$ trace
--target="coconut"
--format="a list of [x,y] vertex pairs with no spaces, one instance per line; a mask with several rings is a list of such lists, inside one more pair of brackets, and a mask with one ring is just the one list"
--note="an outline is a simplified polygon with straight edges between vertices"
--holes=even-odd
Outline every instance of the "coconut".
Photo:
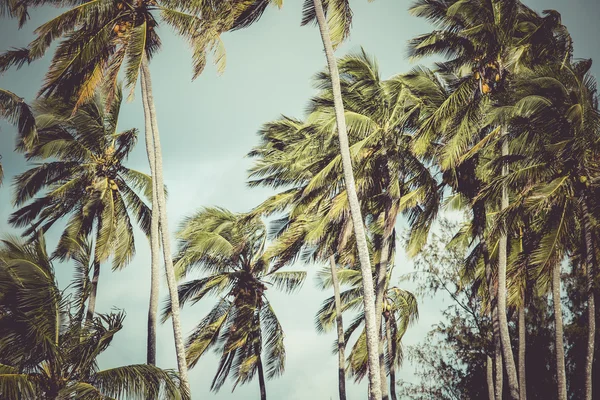
[[501,78],[500,74],[496,74],[495,79],[496,82],[498,82],[502,79]]
[[491,92],[491,88],[487,83],[483,83],[482,86],[482,90],[484,94],[487,94]]

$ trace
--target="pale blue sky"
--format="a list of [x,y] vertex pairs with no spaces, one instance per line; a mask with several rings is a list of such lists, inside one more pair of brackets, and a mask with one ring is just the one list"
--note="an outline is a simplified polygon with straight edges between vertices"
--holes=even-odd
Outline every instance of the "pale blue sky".
[[[311,76],[326,65],[317,28],[313,26],[299,27],[302,0],[287,1],[282,10],[269,8],[262,20],[251,28],[224,36],[227,52],[227,69],[220,78],[210,65],[197,81],[191,82],[190,52],[184,42],[164,28],[160,30],[163,40],[162,51],[152,60],[151,70],[164,156],[165,181],[169,189],[168,210],[172,233],[185,216],[204,206],[216,205],[240,212],[247,211],[265,199],[270,191],[246,188],[247,170],[252,162],[244,156],[258,142],[256,133],[262,124],[283,114],[301,117],[308,100],[315,92],[311,86]],[[298,295],[286,296],[270,293],[272,302],[286,333],[287,363],[284,376],[267,383],[268,398],[296,400],[337,398],[337,358],[330,353],[334,334],[319,335],[315,332],[313,318],[323,299],[330,295],[313,289],[312,275]],[[124,329],[118,334],[112,346],[101,358],[101,367],[145,362],[146,319],[149,283],[149,249],[146,239],[137,232],[137,256],[125,270],[112,273],[108,267],[103,270],[99,288],[98,311],[107,312],[114,306],[128,311]],[[405,0],[353,0],[351,4],[355,13],[351,39],[337,50],[337,56],[363,48],[378,59],[383,78],[407,71],[414,66],[406,59],[406,41],[433,28],[424,21],[410,16],[407,11],[410,2]],[[600,60],[597,22],[600,18],[600,6],[596,0],[525,0],[526,4],[539,11],[552,8],[560,11],[574,38],[576,56]],[[0,121],[0,152],[6,175],[5,185],[0,188],[0,234],[19,233],[5,223],[12,210],[10,182],[13,176],[25,170],[26,165],[21,155],[11,153],[15,132],[13,128]],[[232,395],[229,382],[217,395],[209,392],[208,387],[216,369],[216,358],[210,355],[189,372],[194,399],[254,399],[259,397],[257,381],[238,388]],[[42,60],[19,71],[11,71],[0,78],[0,87],[11,90],[29,100],[33,99],[51,59],[47,56]],[[32,37],[32,30],[58,11],[53,9],[32,11],[32,20],[17,34],[14,21],[0,20],[0,52],[12,46],[25,46]],[[420,304],[420,321],[405,336],[405,344],[417,344],[439,318],[444,299],[424,299]],[[175,367],[172,336],[168,322],[159,329],[158,362],[161,367]],[[143,115],[139,94],[134,101],[123,106],[120,122],[121,129],[133,127],[143,129]],[[211,305],[208,301],[184,309],[182,315],[184,332],[188,333]],[[127,164],[132,168],[148,171],[143,137]],[[349,399],[365,399],[366,383],[358,385],[349,383]],[[412,266],[400,250],[396,262],[397,275],[409,272]],[[67,284],[72,274],[71,265],[56,265],[61,284]],[[407,362],[398,377],[410,380],[413,367]],[[58,226],[49,232],[49,243],[53,246],[62,227]],[[593,68],[597,76],[600,69],[597,63]],[[161,298],[166,294],[164,285]]]

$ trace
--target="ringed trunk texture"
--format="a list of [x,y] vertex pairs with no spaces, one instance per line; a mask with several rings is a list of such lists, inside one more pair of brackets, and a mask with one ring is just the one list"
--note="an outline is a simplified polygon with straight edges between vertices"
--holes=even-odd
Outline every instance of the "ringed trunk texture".
[[563,334],[563,324],[562,311],[560,297],[560,263],[553,267],[552,276],[552,293],[555,323],[555,336],[557,379],[558,400],[567,400],[567,391],[565,365],[564,341]]
[[[507,307],[506,302],[506,277],[508,245],[507,234],[502,234],[499,241],[498,274],[498,292],[497,296],[498,304],[498,315],[500,331],[500,336],[505,367],[507,373],[510,395],[513,400],[519,400],[519,387],[516,367],[512,351],[506,311]],[[505,210],[509,205],[508,191],[506,185],[503,185],[501,199],[501,210]],[[504,140],[502,146],[502,157],[508,156],[508,142]],[[508,176],[508,165],[502,166],[502,176]],[[506,132],[502,134],[505,136]]]
[[585,400],[592,400],[593,392],[593,383],[592,378],[594,355],[596,327],[595,326],[595,301],[594,278],[595,274],[593,240],[591,222],[589,216],[587,204],[584,200],[583,207],[583,213],[585,241],[586,261],[585,271],[587,282],[587,298],[588,326],[588,338],[585,369]]
[[342,311],[340,289],[337,273],[337,269],[334,254],[329,258],[332,277],[336,312],[336,322],[338,345],[338,372],[339,400],[346,400],[346,389],[345,382],[346,378],[345,373],[345,341],[344,332]]
[[[519,366],[518,365],[519,371],[519,385],[520,387],[519,392],[520,396],[520,400],[526,400],[526,333],[525,310],[525,306],[521,305],[519,308],[519,319],[518,323],[519,339],[519,354],[518,358]],[[523,303],[525,300],[523,298]]]
[[260,396],[261,400],[265,400],[267,399],[266,394],[266,388],[264,374],[262,363],[262,360],[259,354],[257,366],[259,379]]
[[493,372],[494,367],[492,358],[490,356],[486,356],[486,380],[488,392],[488,399],[491,400],[496,400],[495,396],[494,387],[494,370]]
[[94,261],[93,274],[91,282],[91,288],[88,303],[88,307],[86,315],[86,323],[89,323],[92,319],[94,315],[95,311],[98,285],[100,272],[100,264],[98,261]]
[[[151,255],[151,282],[147,328],[147,364],[152,365],[156,365],[156,327],[158,310],[160,281],[159,266],[160,251],[159,236],[159,218],[156,182],[153,174],[152,178],[151,229],[150,241]],[[152,125],[149,113],[145,113],[145,135],[146,149],[150,165],[155,167],[155,159],[153,149],[154,145],[151,132]],[[144,110],[149,109],[146,96],[142,96],[142,101],[144,105]],[[142,86],[144,89],[145,85],[142,78]],[[156,169],[151,167],[152,170]]]
[[390,400],[397,400],[396,390],[395,383],[395,370],[396,348],[396,343],[391,339],[393,338],[392,331],[392,316],[390,315],[386,320],[386,332],[387,338],[388,354],[389,362],[388,366],[390,378],[390,397],[389,395]]
[[363,284],[363,296],[365,316],[367,351],[368,355],[369,395],[369,400],[381,400],[381,380],[379,362],[379,330],[376,324],[375,296],[373,282],[372,271],[363,222],[352,169],[351,158],[340,85],[339,74],[327,23],[323,9],[322,0],[313,0],[318,24],[324,47],[332,83],[337,129],[339,137],[341,158],[343,167],[344,179],[347,192],[359,257]]
[[190,393],[184,344],[180,320],[180,310],[177,283],[174,270],[171,251],[164,186],[164,182],[162,172],[163,167],[162,162],[162,156],[155,108],[154,106],[151,82],[147,60],[145,57],[142,62],[142,96],[147,98],[144,105],[144,111],[150,118],[153,148],[153,152],[155,163],[151,167],[151,173],[155,181],[156,194],[159,216],[159,224],[163,234],[161,235],[163,252],[168,287],[172,310],[171,321],[172,319],[179,376],[181,383],[181,390],[187,394]]

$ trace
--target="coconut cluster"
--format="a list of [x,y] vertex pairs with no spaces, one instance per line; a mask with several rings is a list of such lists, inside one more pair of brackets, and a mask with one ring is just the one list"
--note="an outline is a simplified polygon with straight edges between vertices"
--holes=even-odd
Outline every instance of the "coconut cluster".
[[[481,93],[485,95],[489,94],[496,90],[498,86],[502,79],[502,73],[498,61],[493,61],[491,62],[479,64],[473,68],[473,76],[479,83]],[[481,61],[476,59],[476,63],[477,62]]]

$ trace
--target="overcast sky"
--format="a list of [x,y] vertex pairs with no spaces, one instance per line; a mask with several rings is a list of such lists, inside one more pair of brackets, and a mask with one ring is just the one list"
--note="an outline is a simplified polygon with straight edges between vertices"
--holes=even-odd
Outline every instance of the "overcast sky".
[[[282,10],[270,7],[260,22],[248,29],[223,36],[227,51],[227,70],[219,77],[210,65],[196,81],[191,82],[190,52],[185,43],[166,28],[159,29],[163,42],[162,50],[151,62],[154,93],[163,148],[165,182],[169,189],[168,210],[172,233],[183,219],[202,206],[221,206],[237,212],[246,212],[270,195],[268,190],[246,188],[247,171],[252,161],[244,156],[258,142],[256,133],[263,123],[277,118],[282,114],[301,118],[307,102],[315,92],[311,85],[311,77],[326,65],[318,30],[315,26],[299,27],[302,0],[287,1]],[[286,333],[287,362],[285,375],[267,383],[267,392],[270,399],[304,400],[311,397],[315,400],[337,398],[337,358],[331,352],[334,334],[318,335],[314,328],[314,315],[323,299],[331,295],[314,289],[312,267],[308,280],[299,294],[285,296],[269,291],[270,298]],[[101,368],[145,362],[146,322],[149,287],[149,246],[138,230],[136,238],[137,256],[124,271],[112,272],[107,264],[100,277],[97,312],[109,312],[115,306],[128,312],[124,328],[100,360]],[[410,38],[433,29],[427,22],[408,15],[409,1],[403,0],[353,0],[351,4],[355,13],[351,39],[337,50],[338,56],[363,48],[378,59],[383,79],[415,67],[406,59],[406,43]],[[557,9],[574,38],[576,57],[600,59],[599,29],[600,5],[597,0],[525,0],[526,4],[537,10]],[[0,152],[6,175],[5,185],[0,188],[0,234],[19,233],[6,223],[11,211],[11,178],[27,168],[21,155],[12,153],[16,130],[0,121]],[[232,385],[227,383],[217,395],[208,391],[217,366],[217,358],[211,354],[190,371],[193,399],[258,399],[258,382],[254,381],[231,392]],[[29,67],[0,76],[0,87],[11,90],[30,101],[34,98],[50,61],[49,55]],[[32,11],[32,20],[19,32],[14,21],[0,20],[0,51],[26,45],[32,38],[32,30],[57,13],[54,8]],[[420,304],[420,320],[405,336],[405,344],[417,344],[440,317],[444,299],[424,299]],[[159,328],[158,364],[162,367],[176,368],[170,321]],[[137,99],[122,106],[120,125],[122,130],[134,127],[143,130],[143,113],[138,89]],[[188,334],[213,304],[210,298],[182,311],[183,332]],[[129,167],[148,172],[143,136],[127,163]],[[366,399],[366,382],[348,385],[348,399]],[[411,264],[400,249],[396,262],[396,276],[410,272]],[[72,275],[71,265],[56,265],[61,286],[67,285]],[[58,225],[48,233],[49,246],[54,246],[62,227]],[[411,379],[413,368],[408,361],[397,376]],[[167,288],[163,285],[160,299],[165,298]],[[600,67],[596,63],[593,69],[598,77]]]

